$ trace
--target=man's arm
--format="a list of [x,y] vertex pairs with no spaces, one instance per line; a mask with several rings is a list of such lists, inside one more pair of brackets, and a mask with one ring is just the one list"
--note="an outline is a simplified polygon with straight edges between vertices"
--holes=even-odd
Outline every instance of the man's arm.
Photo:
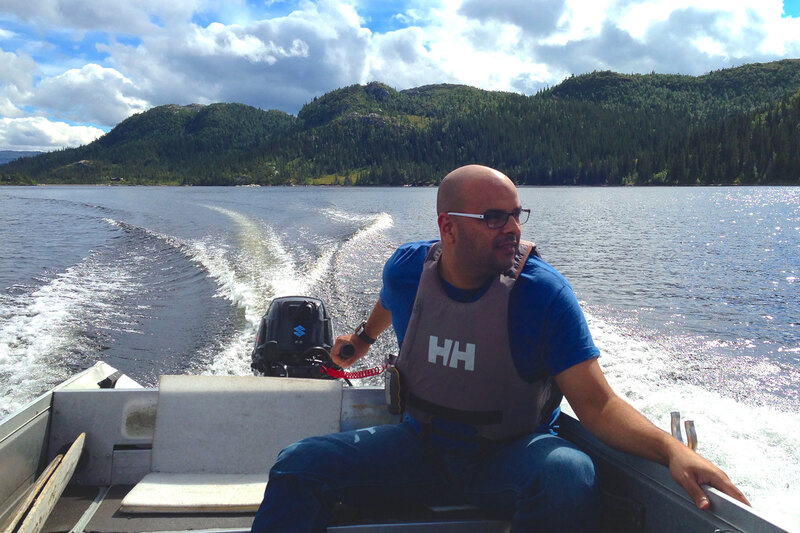
[[672,476],[678,484],[684,488],[699,508],[706,509],[711,504],[699,484],[707,484],[748,505],[748,501],[723,471],[653,424],[644,416],[615,394],[606,379],[595,357],[574,365],[555,376],[555,380],[583,425],[593,434],[607,444],[619,450],[646,458],[668,466]]
[[[343,368],[347,368],[366,355],[370,346],[354,334],[350,334],[337,337],[330,353],[333,362]],[[366,322],[364,329],[364,333],[375,340],[376,338],[391,325],[391,312],[382,306],[379,299],[375,304]],[[355,350],[354,356],[344,360],[339,357],[339,353],[341,349],[346,344],[352,344]]]

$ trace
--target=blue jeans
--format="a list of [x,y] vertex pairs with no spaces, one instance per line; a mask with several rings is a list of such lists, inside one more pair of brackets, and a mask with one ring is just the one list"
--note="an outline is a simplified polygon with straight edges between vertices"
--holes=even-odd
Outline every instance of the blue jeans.
[[339,501],[348,505],[437,503],[442,494],[457,494],[462,500],[512,520],[514,532],[589,531],[594,529],[598,509],[594,466],[590,458],[568,441],[549,433],[537,433],[507,442],[494,444],[478,454],[460,454],[436,447],[420,437],[413,423],[405,421],[397,425],[380,426],[301,440],[282,450],[271,472],[264,499],[256,515],[252,528],[252,532],[324,532],[329,521],[331,504]]

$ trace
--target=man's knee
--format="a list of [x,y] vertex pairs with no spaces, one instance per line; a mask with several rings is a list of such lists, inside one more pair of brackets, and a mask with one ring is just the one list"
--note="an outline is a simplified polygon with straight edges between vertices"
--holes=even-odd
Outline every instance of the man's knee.
[[593,499],[597,489],[595,466],[590,457],[579,449],[568,446],[562,446],[550,452],[543,464],[543,471],[545,478],[545,490],[552,493],[554,492],[568,499],[579,499],[586,498]]
[[551,472],[551,476],[573,479],[579,484],[590,485],[594,485],[595,479],[595,473],[594,464],[591,458],[584,452],[578,449],[567,446],[562,447],[552,451],[547,457],[544,463],[544,467],[547,472]]
[[591,531],[595,529],[598,512],[598,489],[594,464],[588,455],[570,445],[556,447],[550,450],[541,464],[537,481],[521,496],[515,516],[515,526],[521,530],[528,530],[535,524],[538,531]]
[[309,471],[313,471],[317,467],[316,462],[325,455],[325,446],[319,437],[310,437],[293,443],[287,446],[279,453],[275,462],[270,471],[270,476],[283,474],[287,475],[302,473]]

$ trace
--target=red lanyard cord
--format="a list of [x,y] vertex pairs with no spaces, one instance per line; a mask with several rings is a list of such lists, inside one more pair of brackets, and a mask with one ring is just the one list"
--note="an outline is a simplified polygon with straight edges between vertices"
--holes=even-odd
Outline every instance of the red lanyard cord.
[[388,361],[383,364],[383,365],[359,371],[350,372],[332,369],[320,364],[320,372],[326,373],[330,376],[335,378],[352,379],[360,379],[381,374],[389,365]]

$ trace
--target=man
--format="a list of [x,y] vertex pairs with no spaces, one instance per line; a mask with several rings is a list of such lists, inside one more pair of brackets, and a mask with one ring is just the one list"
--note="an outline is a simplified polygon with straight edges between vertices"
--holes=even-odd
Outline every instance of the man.
[[[401,347],[397,367],[402,378],[406,413],[402,424],[305,439],[284,449],[273,467],[264,500],[254,522],[253,531],[324,531],[333,501],[357,504],[434,501],[437,495],[455,493],[472,503],[512,519],[514,531],[592,531],[598,513],[594,466],[588,456],[555,433],[562,392],[585,427],[604,442],[614,447],[664,464],[701,509],[710,505],[699,484],[709,484],[747,504],[745,497],[719,469],[658,428],[613,393],[598,365],[596,349],[576,298],[565,279],[537,256],[530,244],[520,240],[521,226],[530,214],[521,208],[514,183],[499,171],[472,164],[449,173],[438,188],[437,205],[440,242],[405,243],[386,263],[380,297],[367,320],[353,334],[337,338],[331,357],[345,368],[365,355],[374,339],[392,324]],[[353,344],[355,355],[346,361],[337,356],[345,343]]]

